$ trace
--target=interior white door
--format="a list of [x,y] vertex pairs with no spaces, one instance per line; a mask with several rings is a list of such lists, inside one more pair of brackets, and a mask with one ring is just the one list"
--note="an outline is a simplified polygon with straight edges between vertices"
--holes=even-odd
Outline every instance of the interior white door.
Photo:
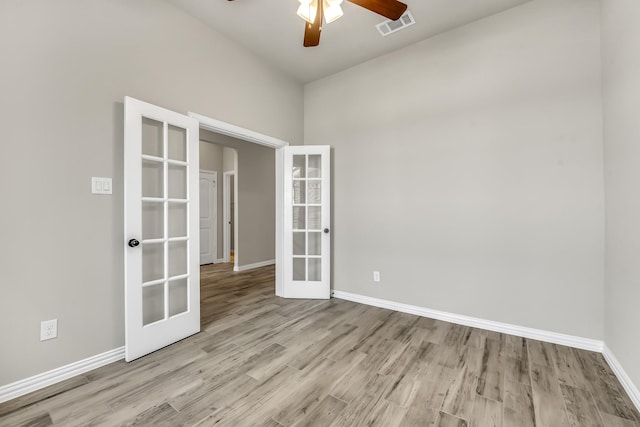
[[217,172],[209,172],[201,171],[199,180],[200,202],[200,265],[215,263],[217,255]]
[[199,156],[198,150],[199,132],[197,120],[126,96],[125,104],[124,194],[125,212],[125,358],[129,362],[200,331],[198,196]]
[[284,230],[284,263],[283,297],[288,298],[330,299],[330,146],[290,146],[284,148],[283,212]]

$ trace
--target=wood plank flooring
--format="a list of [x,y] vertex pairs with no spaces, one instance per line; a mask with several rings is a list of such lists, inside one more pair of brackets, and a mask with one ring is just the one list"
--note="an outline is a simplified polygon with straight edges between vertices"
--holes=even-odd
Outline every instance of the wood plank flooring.
[[327,301],[286,300],[274,297],[274,267],[267,267],[240,273],[232,272],[230,263],[202,267],[202,332],[131,363],[118,362],[0,405],[0,426],[306,426],[538,426],[543,427],[613,426],[640,427],[640,415],[600,354],[452,324],[334,299]]

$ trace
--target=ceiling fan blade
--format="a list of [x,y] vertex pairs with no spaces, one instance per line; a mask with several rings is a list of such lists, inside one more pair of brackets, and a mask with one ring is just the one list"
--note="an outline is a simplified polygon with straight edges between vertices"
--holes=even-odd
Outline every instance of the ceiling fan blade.
[[318,46],[320,41],[320,34],[322,29],[323,11],[323,1],[319,0],[315,19],[313,23],[305,22],[305,29],[303,45],[305,47],[311,47]]
[[396,20],[400,18],[407,8],[406,4],[396,0],[347,0],[353,3],[385,17],[392,20]]

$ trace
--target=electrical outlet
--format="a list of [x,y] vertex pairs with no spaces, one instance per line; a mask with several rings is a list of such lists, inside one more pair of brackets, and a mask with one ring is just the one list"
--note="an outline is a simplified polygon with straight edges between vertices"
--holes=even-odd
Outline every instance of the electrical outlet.
[[373,271],[373,281],[376,282],[380,282],[381,278],[380,277],[380,272],[378,271]]
[[55,338],[57,337],[57,319],[51,319],[53,320],[42,321],[40,331],[40,341],[43,341]]

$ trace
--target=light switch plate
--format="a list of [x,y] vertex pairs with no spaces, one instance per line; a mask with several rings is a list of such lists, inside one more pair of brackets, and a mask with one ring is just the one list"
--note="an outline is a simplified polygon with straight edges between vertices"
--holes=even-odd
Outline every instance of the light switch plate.
[[112,179],[104,177],[92,177],[92,194],[112,194]]

